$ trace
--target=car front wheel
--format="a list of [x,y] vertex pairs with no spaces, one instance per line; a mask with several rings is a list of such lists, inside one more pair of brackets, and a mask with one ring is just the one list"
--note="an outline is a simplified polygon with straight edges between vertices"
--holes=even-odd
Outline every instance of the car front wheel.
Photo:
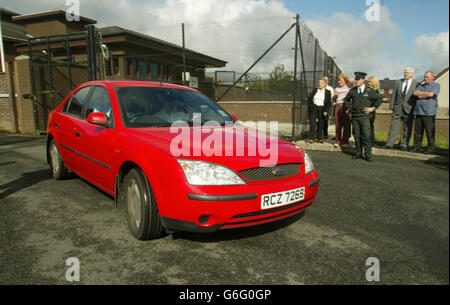
[[124,178],[121,190],[123,194],[124,203],[126,211],[128,227],[135,238],[142,240],[154,239],[162,237],[165,232],[164,226],[162,226],[155,198],[153,192],[144,175],[139,169],[131,169]]

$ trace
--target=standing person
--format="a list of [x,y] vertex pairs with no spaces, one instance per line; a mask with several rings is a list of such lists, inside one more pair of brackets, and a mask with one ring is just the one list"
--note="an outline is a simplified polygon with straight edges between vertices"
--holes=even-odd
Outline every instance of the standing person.
[[331,92],[326,89],[326,80],[323,78],[319,78],[319,87],[313,90],[311,94],[308,99],[309,112],[310,120],[309,143],[313,143],[316,138],[318,143],[323,143],[322,137],[323,127],[323,121],[324,117],[328,114],[329,109],[331,105]]
[[424,81],[418,85],[413,95],[417,97],[417,101],[414,110],[415,119],[414,142],[414,152],[420,152],[422,143],[424,130],[426,130],[428,143],[428,147],[425,151],[425,153],[433,153],[435,148],[435,119],[438,107],[438,102],[437,97],[440,92],[440,84],[434,82],[435,74],[431,71],[427,71],[424,77]]
[[400,130],[403,122],[404,125],[402,138],[400,142],[400,150],[407,151],[411,135],[414,118],[413,109],[414,111],[415,103],[417,98],[414,96],[414,92],[418,84],[417,80],[413,79],[415,72],[413,68],[408,67],[404,71],[404,78],[396,81],[394,87],[390,101],[390,110],[393,111],[392,116],[391,125],[387,142],[383,148],[388,149],[392,149],[394,145]]
[[338,79],[339,86],[334,90],[335,94],[334,96],[335,114],[336,140],[335,147],[347,147],[349,143],[350,133],[350,122],[348,116],[345,112],[344,105],[344,99],[347,95],[350,89],[347,85],[349,78],[344,74],[339,74]]
[[354,87],[355,85],[355,79],[353,78],[348,78],[347,85],[348,88],[350,89]]
[[[376,116],[376,110],[375,110],[370,113],[370,117],[371,137],[371,144],[373,148],[375,145],[375,128],[374,123]],[[373,89],[379,94],[380,87],[380,83],[377,77],[373,76],[368,79],[367,84],[369,87]]]
[[[328,127],[329,115],[327,114],[323,119],[324,123],[323,126],[323,130],[324,138],[327,139],[328,139]],[[323,79],[325,79],[327,86],[326,84],[326,89],[330,91],[333,98],[334,94],[334,89],[329,85],[329,81],[328,77],[324,76]]]
[[370,113],[374,111],[381,104],[383,100],[381,96],[376,91],[365,85],[365,77],[367,74],[363,72],[355,72],[356,87],[352,88],[344,99],[345,107],[347,108],[347,112],[351,112],[352,116],[353,134],[355,139],[356,153],[351,159],[357,159],[363,157],[363,148],[365,153],[365,159],[369,162],[373,162],[372,153],[372,149],[370,141]]

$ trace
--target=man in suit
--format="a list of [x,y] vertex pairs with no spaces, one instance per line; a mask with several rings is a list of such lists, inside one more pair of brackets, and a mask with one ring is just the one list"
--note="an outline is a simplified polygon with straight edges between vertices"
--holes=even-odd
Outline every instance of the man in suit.
[[395,82],[395,84],[390,101],[390,110],[393,111],[390,130],[387,142],[384,148],[387,149],[392,149],[395,143],[403,123],[404,123],[403,134],[400,144],[400,150],[406,151],[410,140],[414,118],[413,112],[416,100],[414,93],[419,82],[413,79],[415,72],[413,68],[407,67],[404,72],[404,78]]

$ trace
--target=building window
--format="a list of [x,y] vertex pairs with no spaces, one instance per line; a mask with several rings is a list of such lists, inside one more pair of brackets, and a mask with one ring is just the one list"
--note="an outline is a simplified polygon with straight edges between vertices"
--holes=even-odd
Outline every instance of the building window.
[[116,58],[112,58],[112,72],[114,76],[120,76],[119,59],[120,58],[114,57]]
[[139,60],[138,62],[139,70],[139,78],[143,80],[148,79],[148,64],[147,62],[143,60]]
[[136,77],[137,75],[138,65],[137,67],[136,59],[132,58],[128,58],[127,60],[128,64],[128,75],[132,77]]
[[151,79],[154,80],[158,80],[159,78],[159,65],[155,63],[152,63],[151,66]]

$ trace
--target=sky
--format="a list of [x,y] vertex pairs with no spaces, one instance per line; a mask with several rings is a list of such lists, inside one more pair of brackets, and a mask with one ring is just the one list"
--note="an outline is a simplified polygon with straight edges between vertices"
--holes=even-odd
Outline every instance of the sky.
[[[80,15],[99,21],[97,26],[101,27],[115,25],[140,32],[181,45],[181,24],[185,22],[187,47],[211,56],[228,61],[228,65],[220,70],[243,72],[272,44],[290,27],[296,14],[300,15],[301,21],[319,41],[320,47],[332,57],[343,72],[350,76],[356,71],[362,71],[382,79],[387,77],[394,79],[402,77],[404,68],[410,66],[416,69],[416,79],[422,79],[425,71],[430,69],[437,73],[449,66],[449,2],[442,0],[421,1],[417,0],[321,0],[317,1],[305,0],[105,0],[89,1],[80,0]],[[294,33],[292,30],[251,72],[271,72],[276,64],[283,63],[287,71],[293,70],[293,61]],[[2,0],[0,6],[18,13],[27,14],[57,9],[66,10],[73,6],[74,0]],[[305,41],[305,62],[312,63],[311,49]],[[378,19],[368,18],[366,14],[375,11],[378,6]]]

